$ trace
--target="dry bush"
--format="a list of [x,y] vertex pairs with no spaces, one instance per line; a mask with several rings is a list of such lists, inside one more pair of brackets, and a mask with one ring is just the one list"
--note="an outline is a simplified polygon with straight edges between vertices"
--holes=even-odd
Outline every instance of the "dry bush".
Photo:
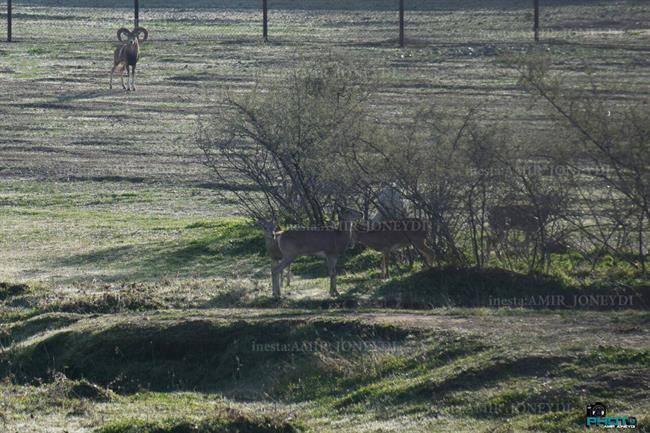
[[380,196],[389,188],[397,192],[403,205],[392,206],[406,217],[417,217],[428,223],[429,241],[439,265],[484,267],[496,263],[507,268],[535,272],[549,271],[551,252],[566,252],[566,245],[570,240],[573,248],[586,252],[595,249],[623,254],[636,250],[630,257],[644,272],[650,220],[650,153],[647,146],[650,135],[650,113],[637,107],[615,107],[601,98],[596,86],[580,92],[563,87],[559,78],[549,73],[548,60],[540,54],[517,61],[524,87],[549,106],[551,119],[558,124],[552,146],[531,132],[522,136],[490,117],[479,106],[456,112],[439,106],[424,107],[409,118],[396,119],[389,127],[373,120],[372,93],[376,78],[352,62],[338,60],[300,66],[264,90],[257,88],[244,96],[228,97],[220,108],[202,118],[197,129],[197,140],[206,157],[206,162],[221,183],[231,184],[242,210],[249,216],[294,224],[322,225],[334,219],[334,212],[340,205],[351,205],[363,210],[366,217],[383,209]]
[[612,102],[599,85],[593,81],[584,89],[571,88],[565,85],[560,74],[552,73],[550,59],[540,54],[518,59],[517,65],[521,74],[520,81],[531,94],[546,104],[549,113],[565,134],[553,149],[554,164],[565,168],[566,178],[563,186],[571,190],[573,206],[566,220],[579,232],[577,247],[586,250],[596,247],[602,252],[614,253],[620,256],[628,255],[631,263],[637,266],[643,273],[647,272],[647,246],[650,236],[648,228],[650,221],[650,110],[647,105]]
[[197,141],[206,156],[205,161],[219,181],[231,186],[244,213],[254,218],[270,218],[295,224],[322,225],[329,220],[338,206],[345,203],[355,186],[342,156],[372,129],[368,115],[371,79],[365,69],[344,61],[304,64],[272,84],[266,91],[258,88],[244,95],[228,97],[218,109],[202,118],[197,129]]

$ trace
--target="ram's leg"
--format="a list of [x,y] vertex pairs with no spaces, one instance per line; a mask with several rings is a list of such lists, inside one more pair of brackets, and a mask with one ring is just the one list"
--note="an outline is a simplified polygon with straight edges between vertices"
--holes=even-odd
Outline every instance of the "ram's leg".
[[131,72],[132,78],[132,91],[134,91],[136,90],[135,86],[136,72],[136,65],[132,65],[132,74]]
[[127,91],[130,91],[131,89],[131,69],[129,65],[126,66],[127,76]]
[[120,66],[118,65],[114,65],[111,70],[110,77],[109,89],[112,89],[112,85],[114,74],[118,68]]
[[[122,66],[122,68],[120,70],[120,75],[122,88],[125,90],[127,89],[124,83],[124,66]],[[128,74],[128,71],[127,72]]]

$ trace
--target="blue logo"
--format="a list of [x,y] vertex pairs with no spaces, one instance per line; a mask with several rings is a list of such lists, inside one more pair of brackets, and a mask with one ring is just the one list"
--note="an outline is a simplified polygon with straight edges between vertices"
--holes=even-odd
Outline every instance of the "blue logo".
[[588,428],[594,427],[613,428],[630,428],[635,429],[637,426],[637,418],[630,416],[616,416],[618,417],[607,416],[607,411],[605,405],[602,403],[595,403],[587,406],[585,426]]

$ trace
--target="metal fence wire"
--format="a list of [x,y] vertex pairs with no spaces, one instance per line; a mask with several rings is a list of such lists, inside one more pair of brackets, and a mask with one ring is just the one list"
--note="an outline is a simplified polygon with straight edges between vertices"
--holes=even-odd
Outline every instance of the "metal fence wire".
[[[266,41],[279,44],[299,44],[314,43],[336,45],[418,46],[456,44],[484,44],[546,42],[616,42],[617,32],[626,31],[635,12],[633,6],[620,7],[621,17],[613,7],[605,29],[595,29],[596,24],[585,21],[573,4],[588,8],[591,1],[531,0],[185,0],[24,0],[15,5],[9,0],[4,9],[8,40],[46,40],[64,42],[73,38],[72,28],[82,33],[84,40],[110,41],[118,27],[142,25],[148,29],[154,41],[198,41],[255,42]],[[639,13],[647,12],[640,3]]]

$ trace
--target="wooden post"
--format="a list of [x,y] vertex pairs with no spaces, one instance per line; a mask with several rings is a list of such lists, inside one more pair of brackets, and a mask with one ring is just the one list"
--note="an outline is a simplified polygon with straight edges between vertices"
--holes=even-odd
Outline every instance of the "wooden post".
[[12,0],[7,0],[7,42],[12,42]]
[[539,42],[539,31],[540,17],[540,13],[539,0],[534,0],[534,38],[535,42]]
[[268,40],[268,7],[267,0],[262,0],[263,16],[263,39],[266,43]]
[[134,0],[134,28],[137,27],[139,27],[139,0]]
[[402,49],[405,45],[404,36],[404,0],[399,0],[399,44]]

